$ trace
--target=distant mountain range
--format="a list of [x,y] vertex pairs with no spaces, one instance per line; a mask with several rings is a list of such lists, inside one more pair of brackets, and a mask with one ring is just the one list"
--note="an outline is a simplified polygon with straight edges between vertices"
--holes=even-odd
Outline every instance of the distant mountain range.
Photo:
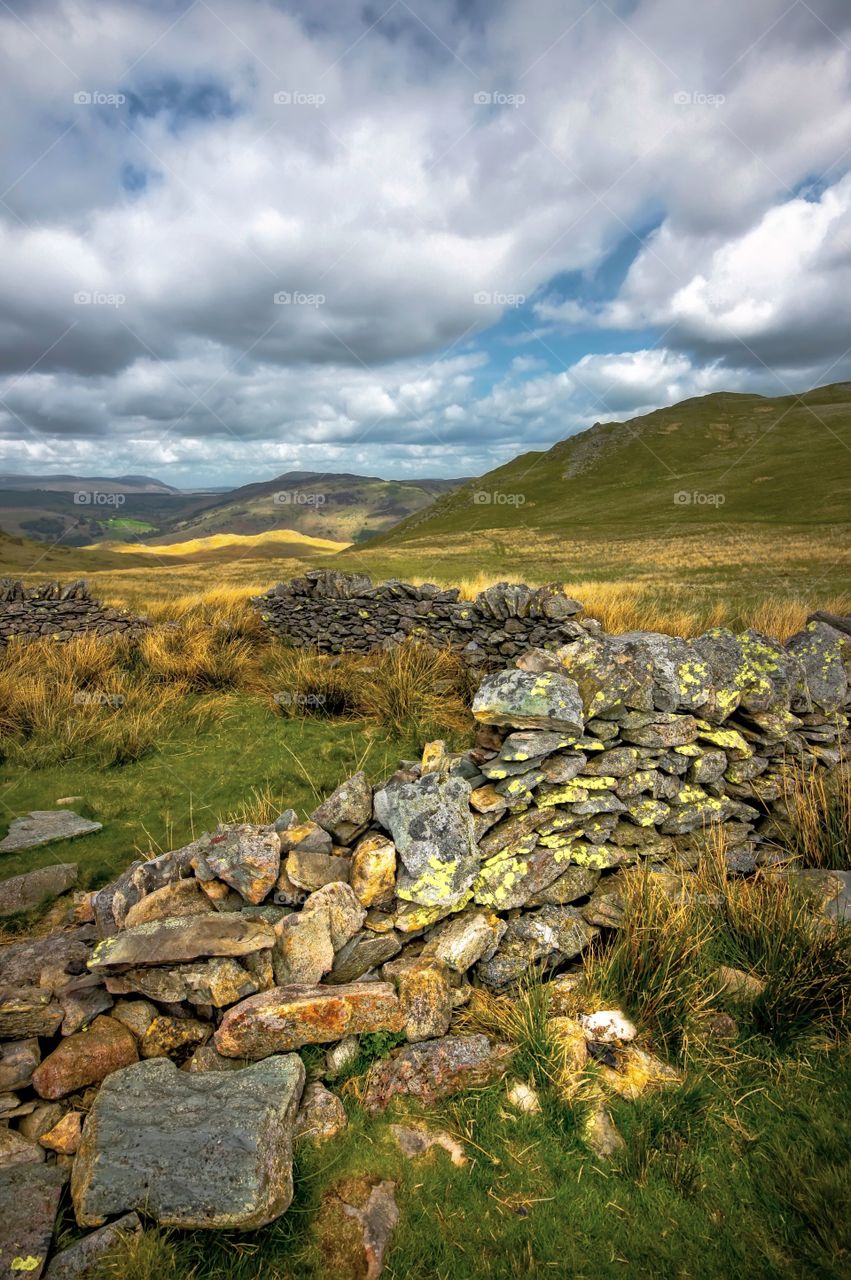
[[291,530],[315,538],[351,544],[387,530],[458,486],[463,480],[386,481],[377,477],[295,471],[267,480],[229,490],[183,491],[148,476],[87,477],[72,475],[0,475],[0,528],[10,534],[76,548],[102,542],[137,541],[153,544],[170,544],[222,534],[257,535],[276,530]]

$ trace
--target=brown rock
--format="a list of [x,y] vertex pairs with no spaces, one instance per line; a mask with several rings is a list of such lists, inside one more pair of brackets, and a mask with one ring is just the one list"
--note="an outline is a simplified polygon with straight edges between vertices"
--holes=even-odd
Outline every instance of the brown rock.
[[114,1005],[110,1015],[127,1026],[136,1037],[140,1038],[144,1035],[150,1024],[157,1015],[157,1007],[147,999],[134,999],[130,1000],[120,999]]
[[374,1064],[370,1072],[363,1104],[369,1112],[383,1111],[395,1096],[409,1096],[428,1106],[439,1098],[492,1083],[504,1073],[513,1053],[511,1046],[500,1044],[492,1045],[485,1035],[465,1036],[450,1036],[405,1047],[386,1059]]
[[209,839],[204,854],[205,865],[213,875],[231,886],[248,902],[257,904],[263,901],[274,887],[280,870],[280,840],[273,828],[242,823],[219,827]]
[[33,1086],[40,1097],[55,1099],[92,1084],[98,1084],[111,1073],[137,1060],[136,1042],[129,1030],[120,1022],[108,1015],[96,1018],[89,1028],[64,1039],[33,1073]]
[[404,1025],[404,1016],[394,989],[388,983],[370,982],[339,985],[334,987],[308,986],[277,987],[249,998],[227,1011],[214,1037],[215,1048],[224,1056],[257,1059],[310,1044],[331,1043],[349,1035],[383,1030],[400,1032]]
[[18,1128],[22,1136],[32,1143],[38,1143],[43,1135],[49,1132],[61,1120],[66,1109],[65,1105],[55,1102],[50,1102],[37,1105],[31,1113],[19,1121]]
[[452,1005],[448,967],[441,961],[434,958],[415,959],[405,962],[404,957],[394,971],[394,960],[384,967],[383,976],[389,977],[388,970],[392,969],[405,1019],[405,1032],[409,1043],[433,1039],[446,1035],[451,1021]]
[[186,917],[210,913],[215,909],[209,895],[204,890],[197,879],[191,877],[177,880],[154,891],[142,898],[128,910],[125,920],[126,927],[130,928],[140,924],[175,916]]
[[350,874],[351,862],[350,858],[315,852],[306,852],[297,848],[288,855],[286,865],[287,876],[292,884],[299,888],[312,892],[334,882],[348,882]]
[[296,848],[306,853],[315,852],[331,855],[333,843],[331,835],[312,820],[306,822],[290,827],[279,833],[280,848],[282,855]]
[[8,989],[0,990],[0,1039],[12,1039],[39,1036],[49,1037],[57,1033],[63,1018],[62,1006],[53,997],[50,988],[32,987],[21,987],[14,991]]
[[159,965],[179,963],[210,956],[237,956],[272,947],[275,940],[273,928],[263,920],[249,919],[241,913],[216,913],[186,918],[172,917],[143,924],[108,937],[98,944],[89,961],[89,968],[93,970],[127,968],[143,965]]
[[232,957],[215,957],[207,961],[170,967],[162,966],[129,970],[107,978],[108,989],[117,994],[138,993],[160,1003],[172,1004],[187,1001],[194,1004],[208,1004],[218,1008],[232,1004],[260,990],[256,979]]
[[765,982],[755,976],[740,969],[721,965],[716,971],[714,977],[719,994],[728,998],[732,1003],[744,1006],[752,1005],[762,994],[765,989]]

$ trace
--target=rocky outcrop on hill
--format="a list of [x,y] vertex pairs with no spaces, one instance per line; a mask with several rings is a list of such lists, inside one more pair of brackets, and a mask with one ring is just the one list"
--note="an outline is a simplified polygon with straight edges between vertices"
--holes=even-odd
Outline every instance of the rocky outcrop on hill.
[[[285,1210],[291,1195],[291,1148],[296,1133],[316,1130],[316,1119],[296,1117],[306,1075],[298,1052],[308,1046],[327,1048],[325,1078],[333,1082],[367,1037],[395,1046],[369,1073],[362,1102],[373,1113],[406,1096],[422,1104],[500,1079],[510,1065],[511,1049],[459,1026],[458,1014],[477,987],[508,994],[525,978],[564,973],[620,926],[628,877],[646,871],[671,895],[686,894],[699,856],[718,826],[729,875],[746,876],[777,863],[787,820],[786,771],[791,763],[822,770],[841,766],[848,740],[851,640],[844,630],[818,620],[784,645],[752,631],[737,635],[717,629],[690,641],[649,633],[608,636],[582,630],[554,651],[527,648],[514,665],[485,677],[475,698],[476,742],[460,753],[434,743],[373,790],[362,772],[344,781],[305,821],[289,810],[273,824],[230,824],[150,861],[136,863],[77,910],[89,919],[53,936],[0,947],[0,1079],[5,1085],[0,1170],[59,1161],[72,1166],[71,1188],[78,1224],[89,1227],[135,1210],[172,1226],[255,1227]],[[619,1014],[607,1010],[585,1026],[555,1017],[578,1064],[586,1060],[585,1042],[635,1035]],[[632,1056],[645,1074],[668,1081],[671,1071],[636,1047]],[[828,873],[812,873],[822,899],[837,898],[844,884]]]
[[27,588],[18,580],[0,579],[0,647],[14,637],[34,638],[46,636],[65,641],[81,631],[94,631],[100,634],[124,633],[137,636],[149,625],[145,619],[131,616],[126,611],[103,605],[92,598],[84,581],[76,581],[64,587],[54,582]]
[[291,644],[314,647],[324,653],[365,653],[414,637],[438,646],[448,645],[461,652],[470,665],[500,665],[532,646],[559,644],[599,630],[599,623],[589,619],[576,620],[583,607],[555,586],[534,589],[522,584],[499,583],[484,590],[472,601],[461,600],[458,588],[443,589],[431,584],[414,585],[394,580],[375,585],[366,575],[317,570],[278,585],[252,601],[272,631]]

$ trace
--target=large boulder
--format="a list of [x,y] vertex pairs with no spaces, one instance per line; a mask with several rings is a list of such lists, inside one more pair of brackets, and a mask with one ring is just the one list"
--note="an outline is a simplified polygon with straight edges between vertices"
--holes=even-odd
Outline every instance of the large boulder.
[[214,1036],[215,1048],[224,1056],[257,1059],[276,1053],[289,1051],[307,1044],[332,1043],[348,1035],[380,1031],[401,1031],[405,1024],[405,1017],[393,987],[385,982],[365,982],[334,986],[278,987],[251,997],[228,1010]]
[[473,704],[473,714],[479,722],[521,729],[540,729],[556,731],[574,743],[582,736],[584,725],[582,701],[576,682],[565,675],[555,672],[532,673],[516,669],[509,669],[487,677],[476,693]]
[[426,906],[455,905],[472,885],[479,868],[479,853],[476,845],[472,815],[469,806],[470,786],[463,778],[452,776],[442,780],[438,774],[429,774],[415,781],[390,783],[375,795],[375,812],[379,822],[392,834],[402,865],[397,884],[398,896],[407,901]]
[[285,1212],[292,1198],[292,1141],[294,1124],[304,1084],[304,1066],[296,1055],[276,1056],[234,1072],[184,1073],[166,1058],[147,1060],[109,1077],[100,1090],[85,1125],[72,1173],[71,1192],[78,1225],[101,1226],[108,1217],[138,1209],[164,1225],[186,1228],[259,1228]]

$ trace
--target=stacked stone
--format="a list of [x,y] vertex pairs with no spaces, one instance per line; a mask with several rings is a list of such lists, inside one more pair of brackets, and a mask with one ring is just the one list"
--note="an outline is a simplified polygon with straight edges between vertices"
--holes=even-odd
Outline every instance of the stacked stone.
[[25,639],[46,636],[63,641],[83,631],[94,631],[100,634],[123,633],[138,635],[149,625],[144,619],[133,617],[123,610],[103,605],[92,598],[84,581],[80,580],[62,587],[57,581],[27,588],[18,580],[2,579],[0,583],[0,646],[17,636]]
[[599,623],[591,619],[576,620],[583,607],[555,587],[531,588],[522,584],[499,583],[484,590],[472,601],[461,601],[458,588],[442,589],[430,583],[417,586],[392,579],[374,586],[368,576],[330,571],[314,571],[280,585],[252,601],[274,633],[291,644],[313,647],[323,653],[365,653],[400,643],[410,636],[457,650],[471,666],[497,667],[533,646],[554,646],[599,630]]
[[[397,1038],[400,1046],[371,1070],[363,1103],[378,1112],[399,1094],[424,1102],[501,1076],[511,1052],[483,1036],[459,1034],[455,1017],[477,986],[506,993],[525,977],[562,971],[622,922],[624,882],[636,866],[647,866],[670,891],[683,892],[712,826],[722,825],[730,872],[745,875],[772,861],[785,818],[784,766],[840,766],[848,736],[851,637],[843,630],[816,620],[784,646],[754,632],[712,631],[690,642],[651,633],[578,637],[554,652],[534,649],[482,682],[472,708],[479,725],[475,747],[457,754],[434,742],[374,791],[361,771],[341,784],[305,821],[289,810],[272,825],[227,824],[176,851],[134,865],[82,905],[83,921],[55,936],[6,946],[0,955],[0,1164],[69,1163],[72,1195],[79,1225],[99,1228],[109,1217],[138,1210],[178,1226],[258,1226],[284,1211],[292,1194],[291,1149],[306,1075],[299,1049],[325,1045],[327,1079],[357,1052],[357,1037],[381,1031]],[[318,1099],[326,1110],[335,1103],[326,1090]]]

